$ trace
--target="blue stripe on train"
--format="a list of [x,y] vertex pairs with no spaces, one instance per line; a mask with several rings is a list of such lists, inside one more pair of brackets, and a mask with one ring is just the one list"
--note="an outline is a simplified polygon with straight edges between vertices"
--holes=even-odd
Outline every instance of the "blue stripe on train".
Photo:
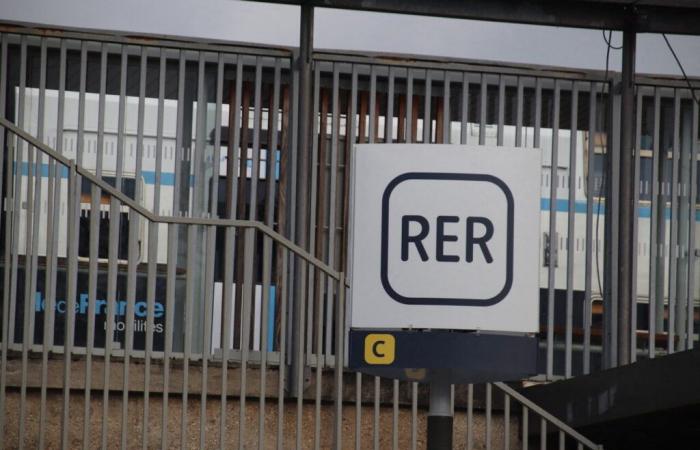
[[[161,172],[161,180],[160,181],[162,186],[174,186],[175,178],[175,174],[170,172]],[[145,184],[155,185],[156,181],[156,171],[151,171],[143,170],[142,174]],[[68,178],[69,169],[61,164],[58,164],[59,171],[61,178]],[[49,177],[49,165],[42,163],[41,168],[41,177]],[[29,176],[29,167],[28,162],[22,162],[22,176]],[[275,176],[277,180],[279,177],[279,161],[277,161],[275,169]],[[252,169],[252,161],[248,161],[247,166]],[[190,183],[194,183],[194,176],[190,176]]]
[[[173,186],[175,179],[174,173],[164,172],[161,175],[161,185],[166,186]],[[156,173],[153,171],[142,171],[143,178],[145,183],[153,185],[156,181]],[[574,208],[575,213],[584,214],[587,212],[587,201],[575,201]],[[568,199],[557,199],[556,204],[556,212],[568,212]],[[638,209],[640,218],[651,218],[651,207],[647,205],[641,205]],[[593,214],[605,214],[605,206],[603,202],[594,201],[593,206]],[[540,209],[544,212],[549,212],[550,208],[550,199],[546,198],[541,198]],[[49,177],[49,168],[48,164],[42,164],[41,169],[41,177]],[[22,176],[28,176],[29,171],[27,162],[22,162]],[[68,170],[66,167],[59,165],[61,177],[68,178]],[[671,213],[670,208],[665,208],[665,219],[670,219]],[[279,176],[279,160],[276,165],[276,176]],[[696,211],[696,221],[700,221],[700,211]],[[193,183],[195,176],[190,176],[190,182]],[[248,160],[248,166],[252,167],[252,162]]]
[[[557,199],[556,204],[556,212],[569,212],[568,199]],[[651,218],[651,209],[650,205],[640,205],[638,208],[638,213],[640,218]],[[574,207],[575,213],[586,214],[588,205],[586,201],[576,201]],[[605,206],[604,202],[594,201],[593,206],[593,214],[605,214]],[[542,212],[549,212],[551,204],[550,199],[546,198],[541,198],[540,207]],[[670,221],[671,213],[671,208],[665,208],[665,218]],[[700,221],[700,210],[696,212],[696,221]]]

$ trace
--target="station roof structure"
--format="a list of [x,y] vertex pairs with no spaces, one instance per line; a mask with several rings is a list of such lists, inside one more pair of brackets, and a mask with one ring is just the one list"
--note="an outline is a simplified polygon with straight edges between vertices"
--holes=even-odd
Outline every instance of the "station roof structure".
[[663,33],[700,35],[700,0],[360,0],[265,0],[266,3],[277,3],[299,5],[303,4],[318,7],[430,16],[566,27],[620,30],[631,28],[640,33]]

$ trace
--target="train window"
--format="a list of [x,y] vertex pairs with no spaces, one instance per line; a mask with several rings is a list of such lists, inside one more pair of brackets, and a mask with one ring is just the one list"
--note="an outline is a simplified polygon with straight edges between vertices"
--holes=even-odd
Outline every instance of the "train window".
[[[111,217],[110,206],[111,196],[101,191],[98,210],[94,212],[91,208],[93,184],[84,178],[81,184],[81,211],[79,225],[78,257],[85,258],[90,257],[90,223],[93,212],[99,215],[98,259],[105,259],[109,258],[109,234]],[[128,256],[129,216],[125,206],[120,206],[119,219],[117,254],[117,259],[126,260]],[[127,177],[122,177],[122,192],[131,198],[135,196],[135,179]],[[103,180],[116,188],[116,178],[112,176],[102,176]]]
[[[133,199],[135,198],[135,179],[128,177],[122,177],[121,182],[121,192]],[[92,191],[92,184],[89,180],[83,179],[81,187],[81,195],[83,203],[90,203],[90,199]],[[116,188],[116,177],[112,176],[106,176],[102,175],[102,180]],[[102,196],[104,201],[105,195],[103,192]]]
[[[86,209],[81,212],[80,221],[78,256],[85,258],[90,257],[90,222],[93,211]],[[98,254],[98,259],[107,259],[109,256],[109,239],[110,223],[111,219],[109,211],[99,211],[100,216],[98,220],[99,225]],[[117,249],[118,259],[122,260],[126,260],[128,256],[129,220],[129,213],[122,210],[119,214],[118,242]]]

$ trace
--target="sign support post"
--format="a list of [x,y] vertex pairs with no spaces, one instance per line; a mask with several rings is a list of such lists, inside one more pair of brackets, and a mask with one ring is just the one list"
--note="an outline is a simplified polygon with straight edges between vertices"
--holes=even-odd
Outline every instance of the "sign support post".
[[451,408],[451,390],[449,382],[440,381],[430,382],[429,401],[429,410],[427,422],[427,450],[452,450],[453,422],[453,418]]

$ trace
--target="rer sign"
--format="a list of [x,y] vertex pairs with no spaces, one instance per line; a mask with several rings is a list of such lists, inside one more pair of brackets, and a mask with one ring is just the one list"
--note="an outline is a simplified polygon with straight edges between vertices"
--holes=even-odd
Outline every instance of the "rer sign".
[[507,332],[536,332],[538,328],[540,150],[438,145],[377,145],[357,145],[354,152],[351,200],[351,244],[350,267],[351,295],[350,311],[352,328],[462,329]]

